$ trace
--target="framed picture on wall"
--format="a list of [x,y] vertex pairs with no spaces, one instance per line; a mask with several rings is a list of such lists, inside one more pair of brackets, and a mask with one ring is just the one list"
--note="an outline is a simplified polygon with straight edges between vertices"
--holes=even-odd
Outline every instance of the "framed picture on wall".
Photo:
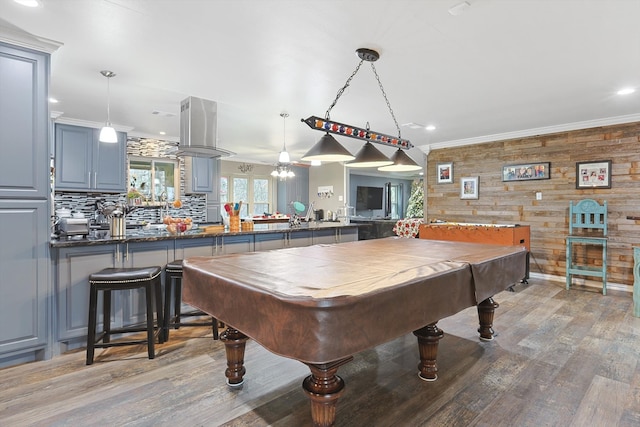
[[611,188],[611,168],[612,164],[611,160],[600,160],[602,161],[582,162],[576,162],[576,189],[599,188]]
[[540,162],[538,163],[516,164],[503,166],[502,181],[518,181],[531,180],[550,179],[550,162]]
[[453,163],[449,162],[450,163],[437,163],[437,183],[453,183]]
[[462,177],[460,181],[460,199],[478,199],[478,177]]

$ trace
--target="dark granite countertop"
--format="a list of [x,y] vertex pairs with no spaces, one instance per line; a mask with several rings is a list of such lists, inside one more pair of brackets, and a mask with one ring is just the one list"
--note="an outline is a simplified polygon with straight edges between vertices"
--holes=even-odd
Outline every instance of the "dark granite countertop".
[[145,242],[175,239],[192,239],[222,236],[244,235],[251,234],[264,234],[276,232],[297,232],[311,230],[333,229],[349,227],[358,227],[358,224],[345,224],[338,222],[321,222],[312,221],[308,223],[302,223],[299,227],[293,228],[287,223],[254,224],[254,229],[250,231],[231,232],[227,231],[215,233],[204,233],[202,229],[197,228],[186,232],[173,235],[165,230],[159,229],[126,229],[126,237],[118,238],[112,238],[107,230],[95,230],[88,237],[80,236],[73,236],[68,238],[52,239],[50,242],[50,247],[55,248],[81,246],[90,246],[119,243],[140,242]]

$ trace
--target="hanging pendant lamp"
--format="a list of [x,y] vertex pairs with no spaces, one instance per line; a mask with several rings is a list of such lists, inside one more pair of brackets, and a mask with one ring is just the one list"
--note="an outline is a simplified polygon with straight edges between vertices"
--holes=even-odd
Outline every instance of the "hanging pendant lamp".
[[[324,131],[325,135],[301,159],[308,161],[312,160],[331,161],[344,161],[355,160],[345,165],[351,167],[391,167],[391,161],[370,143],[375,143],[397,147],[401,149],[409,149],[413,147],[410,141],[402,138],[399,126],[375,67],[374,62],[378,60],[380,56],[377,51],[365,48],[360,48],[355,51],[361,60],[344,85],[338,92],[334,100],[327,110],[323,119],[314,115],[301,120],[313,129]],[[331,120],[330,113],[365,61],[370,63],[373,72],[398,132],[397,137],[370,130],[367,122],[366,129],[359,127],[337,122]],[[366,141],[365,145],[357,154],[355,158],[329,134],[336,134],[347,137]],[[421,168],[414,162],[413,167]],[[406,158],[400,161],[406,163]],[[397,167],[401,167],[400,162]],[[408,163],[404,167],[409,167]]]
[[302,160],[309,161],[318,160],[327,162],[344,161],[349,161],[354,159],[355,157],[347,150],[332,136],[327,133],[302,157]]
[[114,72],[106,70],[99,71],[103,76],[107,78],[107,120],[105,126],[101,128],[99,136],[99,141],[107,143],[118,143],[118,138],[117,134],[115,130],[112,126],[110,120],[110,87],[109,82],[111,78],[117,76]]
[[346,167],[360,168],[390,166],[393,162],[380,151],[369,142],[366,142],[364,146],[356,153],[356,157],[352,162],[346,163]]
[[295,174],[292,169],[292,166],[290,160],[290,156],[286,149],[286,145],[285,141],[286,137],[286,119],[289,115],[288,113],[284,112],[279,114],[283,119],[283,150],[280,152],[278,162],[276,165],[275,169],[271,172],[271,176],[284,180],[287,178],[291,178],[295,176]]
[[383,166],[378,168],[379,171],[392,172],[402,172],[413,171],[422,169],[423,168],[419,165],[401,149],[398,149],[391,158],[393,164],[387,166]]

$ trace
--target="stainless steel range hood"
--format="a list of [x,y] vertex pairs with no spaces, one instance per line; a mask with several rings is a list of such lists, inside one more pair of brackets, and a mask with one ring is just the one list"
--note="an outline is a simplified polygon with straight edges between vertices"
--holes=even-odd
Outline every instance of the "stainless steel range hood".
[[178,155],[184,156],[214,158],[230,156],[236,153],[225,150],[216,147],[217,129],[217,102],[193,97],[189,97],[181,102],[180,141]]

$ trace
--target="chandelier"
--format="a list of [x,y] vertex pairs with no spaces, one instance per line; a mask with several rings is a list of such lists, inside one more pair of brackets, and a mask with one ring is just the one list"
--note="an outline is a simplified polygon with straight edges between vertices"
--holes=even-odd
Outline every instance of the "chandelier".
[[[373,62],[379,59],[378,51],[360,47],[356,52],[361,60],[344,85],[338,92],[336,97],[325,113],[324,119],[316,116],[312,116],[301,120],[313,129],[325,132],[324,136],[303,156],[301,160],[310,161],[316,160],[327,161],[347,161],[346,166],[353,167],[376,167],[384,171],[404,171],[422,169],[411,158],[402,151],[413,147],[410,141],[401,137],[401,131]],[[398,133],[397,137],[370,130],[368,124],[364,127],[353,126],[331,120],[330,112],[359,70],[364,61],[370,62],[371,67],[395,125]],[[335,134],[361,140],[366,142],[362,149],[354,156],[347,150],[330,134]],[[380,144],[399,148],[390,160],[370,143]]]
[[285,136],[286,138],[286,119],[289,115],[288,113],[284,112],[279,114],[283,119],[283,150],[280,152],[278,162],[275,167],[275,169],[271,172],[271,176],[276,177],[282,180],[294,177],[295,173],[293,172],[289,154],[286,149]]

